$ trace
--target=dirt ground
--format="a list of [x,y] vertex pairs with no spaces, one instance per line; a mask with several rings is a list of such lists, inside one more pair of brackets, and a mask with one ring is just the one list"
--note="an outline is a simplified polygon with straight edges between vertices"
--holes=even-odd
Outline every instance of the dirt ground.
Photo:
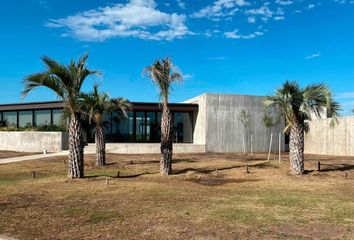
[[[354,239],[354,158],[344,157],[306,156],[306,174],[302,176],[292,176],[289,172],[288,156],[284,156],[282,162],[274,161],[267,162],[265,154],[246,156],[238,154],[176,154],[173,163],[173,175],[166,177],[159,174],[159,155],[108,155],[108,166],[100,169],[94,165],[94,156],[87,156],[85,166],[85,180],[67,180],[66,175],[66,167],[67,161],[65,157],[0,165],[0,234],[21,239],[217,239]],[[317,172],[317,161],[321,162],[322,171]],[[36,171],[36,178],[32,178],[32,171]],[[247,164],[249,173],[245,172]]]
[[16,157],[25,156],[37,154],[38,153],[30,153],[20,152],[4,151],[0,151],[0,159],[7,158]]

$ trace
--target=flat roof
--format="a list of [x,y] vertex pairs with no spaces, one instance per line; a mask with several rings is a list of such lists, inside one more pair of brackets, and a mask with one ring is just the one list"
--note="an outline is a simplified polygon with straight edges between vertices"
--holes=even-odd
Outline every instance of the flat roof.
[[[45,102],[38,102],[24,103],[4,104],[0,104],[0,111],[18,111],[48,109],[61,109],[64,107],[64,103],[61,101],[49,101]],[[131,111],[161,111],[161,103],[143,102],[129,102],[132,104]],[[169,106],[171,111],[184,112],[190,112],[198,110],[198,104],[180,103],[170,103]]]

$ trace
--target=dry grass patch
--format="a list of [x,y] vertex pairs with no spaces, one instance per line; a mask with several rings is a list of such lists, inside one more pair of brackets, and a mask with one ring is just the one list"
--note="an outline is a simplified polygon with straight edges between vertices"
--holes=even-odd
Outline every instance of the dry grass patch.
[[[266,155],[260,154],[249,156],[234,154],[176,154],[174,161],[174,175],[165,177],[158,174],[159,155],[108,155],[108,166],[100,169],[94,165],[94,156],[87,156],[85,166],[87,178],[80,180],[67,180],[66,175],[65,157],[58,157],[47,160],[0,165],[0,233],[24,239],[237,239],[353,239],[354,224],[354,158],[340,157],[306,156],[307,175],[299,177],[289,175],[287,155],[281,164],[274,161],[266,162]],[[317,163],[320,159],[324,171],[316,172]],[[36,171],[36,178],[32,178],[31,171]],[[245,165],[249,166],[250,173],[246,173]]]
[[6,151],[0,151],[0,159],[7,158],[18,157],[23,156],[27,156],[37,154],[39,153],[32,153],[22,152]]

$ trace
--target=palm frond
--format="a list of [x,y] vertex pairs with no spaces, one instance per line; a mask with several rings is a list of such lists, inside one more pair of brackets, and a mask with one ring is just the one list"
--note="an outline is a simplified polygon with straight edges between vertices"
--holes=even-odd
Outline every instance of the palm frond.
[[89,70],[86,65],[88,54],[85,54],[76,62],[73,60],[67,65],[62,64],[49,57],[45,56],[41,58],[43,62],[46,67],[45,71],[27,76],[24,80],[24,88],[22,92],[22,96],[25,97],[26,96],[35,89],[39,87],[45,87],[50,89],[58,95],[60,99],[64,101],[66,107],[72,112],[79,112],[82,102],[80,99],[81,88],[84,81],[88,76],[99,73],[97,71]]
[[167,57],[168,58],[156,60],[151,66],[146,67],[143,71],[143,73],[147,76],[152,79],[153,83],[158,87],[161,101],[165,104],[167,105],[170,94],[170,92],[172,88],[174,83],[183,81],[183,79],[182,75],[175,65],[173,65],[172,60],[171,58]]

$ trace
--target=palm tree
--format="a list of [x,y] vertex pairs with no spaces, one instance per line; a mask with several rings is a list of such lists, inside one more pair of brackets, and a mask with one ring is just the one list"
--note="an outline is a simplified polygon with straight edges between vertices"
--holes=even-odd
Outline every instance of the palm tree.
[[121,110],[126,117],[126,111],[130,106],[128,100],[121,98],[111,99],[107,93],[101,92],[98,91],[98,85],[95,84],[92,92],[88,93],[82,93],[81,97],[83,100],[83,109],[82,107],[83,114],[89,118],[89,122],[95,124],[95,128],[94,130],[95,134],[96,152],[96,166],[102,166],[106,165],[105,150],[105,145],[106,145],[104,132],[105,118],[105,113],[111,113],[112,111]]
[[39,87],[45,87],[50,89],[55,92],[65,105],[65,112],[69,114],[69,145],[68,178],[84,178],[84,165],[83,146],[81,132],[80,114],[82,103],[81,105],[80,96],[81,88],[86,78],[92,75],[99,74],[99,72],[87,68],[87,64],[88,54],[85,54],[79,58],[77,62],[73,60],[67,65],[62,64],[50,58],[45,56],[41,58],[47,69],[44,71],[27,76],[24,80],[24,90],[21,92],[23,97],[27,96],[31,91]]
[[277,107],[281,111],[285,118],[286,124],[285,132],[290,132],[290,163],[292,174],[301,175],[304,173],[304,132],[309,131],[309,126],[307,121],[311,120],[311,116],[315,115],[317,117],[330,116],[332,117],[331,124],[332,128],[338,121],[340,106],[337,102],[333,100],[331,92],[327,86],[323,83],[310,85],[302,89],[297,82],[292,82],[286,81],[283,86],[276,90],[275,96],[268,96],[266,102],[266,106],[272,106]]
[[168,103],[171,89],[172,85],[176,82],[182,81],[182,75],[173,64],[171,58],[164,58],[166,59],[157,60],[150,66],[146,67],[144,70],[148,77],[150,77],[157,86],[159,90],[159,93],[162,106],[161,131],[161,144],[160,151],[161,149],[160,172],[165,175],[168,175],[172,173],[173,136],[173,130],[172,126],[173,116],[169,109]]

